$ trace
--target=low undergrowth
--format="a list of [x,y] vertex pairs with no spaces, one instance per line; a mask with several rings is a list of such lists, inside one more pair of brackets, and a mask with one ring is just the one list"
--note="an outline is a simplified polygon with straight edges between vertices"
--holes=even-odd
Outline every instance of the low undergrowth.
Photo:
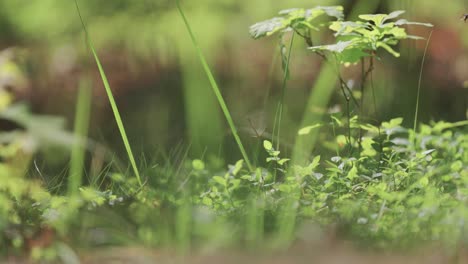
[[328,126],[345,133],[327,137],[323,145],[331,150],[328,155],[312,156],[309,164],[291,166],[286,158],[267,141],[262,142],[267,157],[262,166],[250,172],[242,159],[225,169],[216,169],[215,162],[185,159],[182,154],[173,156],[175,164],[170,162],[164,167],[155,166],[140,169],[147,180],[142,188],[135,178],[128,179],[121,173],[107,173],[104,177],[105,184],[80,188],[77,196],[63,196],[38,181],[13,176],[10,164],[2,164],[0,199],[0,230],[3,255],[31,253],[35,257],[44,258],[67,245],[72,248],[86,248],[109,245],[143,245],[155,247],[175,247],[184,252],[191,249],[240,247],[253,248],[276,248],[281,238],[278,227],[290,212],[281,209],[292,204],[297,214],[293,223],[295,234],[292,241],[280,241],[289,243],[305,237],[303,230],[311,225],[320,230],[326,230],[333,225],[340,239],[348,239],[364,246],[383,249],[407,249],[438,242],[451,247],[465,243],[468,237],[464,226],[468,218],[467,206],[468,192],[468,140],[465,122],[453,123],[440,122],[421,126],[418,131],[401,127],[402,119],[394,119],[379,126],[358,123],[356,119],[350,126],[366,130],[360,148],[357,137],[347,144],[346,125],[334,117]]

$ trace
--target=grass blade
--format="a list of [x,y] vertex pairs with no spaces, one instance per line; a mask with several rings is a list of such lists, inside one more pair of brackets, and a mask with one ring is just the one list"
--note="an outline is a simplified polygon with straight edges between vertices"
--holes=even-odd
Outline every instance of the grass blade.
[[73,145],[71,153],[70,169],[68,181],[68,194],[71,195],[77,194],[78,189],[81,185],[83,172],[86,147],[85,146],[86,142],[85,139],[88,133],[91,104],[91,97],[92,89],[90,80],[86,79],[81,80],[78,92],[77,102],[74,127],[74,135],[75,139]]
[[122,138],[129,159],[135,175],[140,186],[142,185],[141,179],[136,163],[134,156],[131,149],[121,117],[111,89],[105,73],[98,56],[94,48],[94,46],[90,38],[85,24],[83,19],[78,5],[77,0],[75,0],[76,8],[81,21],[82,25],[88,45],[92,53],[100,73],[101,78],[107,94],[114,116],[116,122]]
[[418,118],[419,108],[420,94],[422,79],[423,70],[425,62],[426,55],[429,45],[432,35],[433,31],[432,29],[427,40],[421,64],[421,67],[418,82],[418,87],[416,101],[415,114],[414,119],[413,130],[416,131]]
[[[277,135],[276,149],[279,150],[280,148],[280,140],[281,124],[283,113],[284,102],[285,94],[286,87],[290,72],[290,63],[292,48],[294,42],[295,32],[293,32],[291,38],[289,46],[288,54],[287,55],[282,84],[281,96],[279,104],[278,119]],[[281,53],[284,51],[280,51]]]
[[199,46],[194,34],[186,17],[180,5],[179,0],[176,1],[178,10],[182,18],[192,41],[192,43],[196,50],[200,61],[203,67],[208,78],[212,88],[228,123],[231,131],[233,135],[243,157],[250,171],[253,171],[253,168],[240,138],[229,111],[215,79],[205,58]]

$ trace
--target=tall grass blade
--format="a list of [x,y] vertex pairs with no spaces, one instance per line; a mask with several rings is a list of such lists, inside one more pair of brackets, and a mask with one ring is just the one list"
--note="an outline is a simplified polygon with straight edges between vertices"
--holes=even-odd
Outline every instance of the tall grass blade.
[[283,114],[284,102],[285,92],[289,75],[289,68],[292,48],[294,41],[295,34],[293,31],[289,46],[289,50],[287,55],[282,84],[281,99],[280,97],[279,107],[278,120],[276,149],[279,150],[280,148],[280,141],[281,123]]
[[433,31],[432,29],[427,40],[421,64],[420,72],[418,82],[418,87],[416,101],[415,114],[414,119],[413,130],[416,131],[418,119],[419,107],[420,97],[420,93],[422,81],[423,67],[424,69],[425,60],[426,56],[430,41],[432,36]]
[[135,175],[140,186],[143,185],[141,179],[140,174],[138,170],[134,156],[131,149],[121,117],[111,89],[105,73],[90,37],[83,19],[78,5],[77,0],[75,0],[76,7],[85,35],[87,42],[92,53],[99,70],[102,81],[104,86],[116,121],[124,144],[127,152],[128,157],[130,161]]
[[88,79],[82,79],[79,86],[76,109],[74,128],[74,143],[72,147],[71,156],[70,169],[68,181],[68,194],[71,196],[76,194],[81,184],[83,172],[86,147],[85,146],[86,142],[85,139],[88,133],[90,115],[91,105],[91,98],[92,90],[91,81]]
[[228,123],[231,131],[233,135],[243,157],[250,171],[253,171],[253,168],[238,133],[232,118],[216,81],[204,56],[199,46],[194,34],[186,17],[180,5],[180,0],[176,0],[176,4],[179,12],[182,18],[192,41],[192,43],[196,50],[200,61],[210,82],[212,88]]

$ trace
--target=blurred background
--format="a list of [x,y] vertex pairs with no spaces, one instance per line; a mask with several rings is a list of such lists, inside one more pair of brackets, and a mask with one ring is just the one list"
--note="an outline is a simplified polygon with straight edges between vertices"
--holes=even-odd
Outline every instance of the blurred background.
[[[458,121],[467,119],[468,75],[468,24],[459,18],[468,11],[468,5],[465,0],[438,1],[434,0],[345,0],[340,1],[298,0],[285,1],[265,0],[205,0],[187,1],[181,3],[219,84],[220,88],[249,151],[263,138],[271,137],[277,103],[281,95],[282,70],[277,37],[254,40],[248,34],[250,24],[275,16],[279,10],[294,7],[310,8],[319,5],[344,5],[347,20],[356,19],[359,13],[388,13],[395,10],[407,10],[403,17],[411,21],[429,22],[435,26],[428,50],[422,80],[420,121],[427,122],[434,120]],[[190,146],[190,157],[197,158],[209,152],[230,162],[240,158],[237,149],[173,0],[77,0],[119,106],[134,152],[145,157],[169,152],[180,145]],[[68,130],[72,128],[78,87],[86,81],[92,86],[92,100],[90,137],[123,155],[124,149],[97,68],[86,45],[83,30],[73,1],[43,0],[18,1],[0,0],[0,48],[3,60],[12,59],[18,67],[8,82],[0,82],[2,88],[14,91],[16,100],[27,101],[34,113],[65,117]],[[421,63],[426,42],[410,40],[400,43],[401,57],[397,58],[381,53],[381,59],[376,62],[373,78],[377,108],[368,107],[370,119],[376,122],[404,116],[406,126],[412,126]],[[318,111],[306,107],[322,66],[319,57],[306,50],[304,41],[295,41],[291,59],[291,75],[287,86],[281,136],[287,156],[305,114],[309,111]],[[336,83],[331,82],[328,89],[332,91],[331,99],[325,97],[321,111],[341,111],[343,99]],[[351,66],[344,75],[350,83],[358,82],[360,66]],[[423,27],[410,27],[409,32],[427,38],[431,30]]]

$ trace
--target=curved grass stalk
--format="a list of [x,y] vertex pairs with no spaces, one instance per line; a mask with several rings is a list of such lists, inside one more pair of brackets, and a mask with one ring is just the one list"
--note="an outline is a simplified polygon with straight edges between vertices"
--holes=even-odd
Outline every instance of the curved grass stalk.
[[426,56],[430,41],[432,36],[433,31],[432,29],[427,40],[421,64],[421,67],[418,82],[418,86],[416,102],[415,113],[413,128],[414,131],[416,131],[418,118],[419,108],[420,94],[422,79],[423,70]]
[[193,45],[196,50],[197,54],[202,65],[208,78],[214,93],[218,101],[228,123],[231,131],[242,155],[246,163],[249,170],[253,172],[253,166],[252,166],[238,133],[232,118],[222,95],[215,79],[205,58],[199,46],[194,34],[186,17],[180,5],[179,0],[177,0],[176,3],[179,12],[189,34]]
[[104,86],[114,115],[115,120],[118,126],[119,131],[121,135],[124,145],[134,173],[140,186],[143,186],[141,179],[139,171],[136,165],[136,161],[132,152],[120,114],[111,89],[104,70],[98,56],[93,44],[90,38],[85,24],[83,19],[78,5],[77,0],[75,0],[76,7],[85,35],[87,43],[91,51],[97,65]]

